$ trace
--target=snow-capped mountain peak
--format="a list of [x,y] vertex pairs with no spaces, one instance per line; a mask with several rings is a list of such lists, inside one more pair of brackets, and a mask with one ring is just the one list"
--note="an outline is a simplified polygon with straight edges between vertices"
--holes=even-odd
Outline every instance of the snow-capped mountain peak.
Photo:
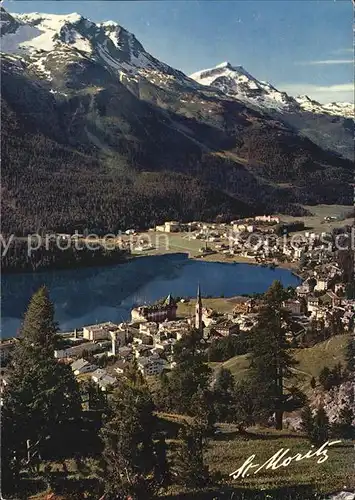
[[227,62],[229,61],[225,61],[221,63],[217,65],[216,64],[216,68],[227,68],[231,69],[232,67],[231,63]]
[[112,26],[116,26],[116,27],[120,25],[116,22],[112,20],[109,20],[101,23],[100,22],[100,26],[104,26],[104,27],[108,26],[108,27]]
[[306,95],[301,96],[297,96],[295,99],[300,106],[303,110],[308,111],[315,113],[325,114],[348,117],[349,118],[354,118],[354,103],[344,102],[335,102],[324,104],[322,104]]
[[[96,24],[77,13],[62,15],[35,13],[28,14],[10,14],[18,24],[17,28],[12,34],[2,33],[1,48],[3,52],[34,56],[37,53],[50,52],[64,47],[76,49],[90,55],[95,54],[104,59],[109,67],[117,67],[121,57],[123,63],[130,63],[131,56],[137,58],[140,52],[145,52],[144,48],[133,35],[113,21]],[[115,53],[115,49],[119,50],[120,54]]]
[[[93,24],[83,18],[80,14],[76,13],[65,15],[61,15],[38,13],[32,13],[28,14],[9,14],[17,23],[17,29],[10,33],[4,32],[1,33],[1,51],[9,53],[15,53],[23,55],[33,55],[39,52],[49,52],[54,50],[61,44],[67,44],[85,52],[91,52],[90,45],[78,25],[85,23],[85,27]],[[2,10],[2,17],[4,15]]]
[[199,71],[189,76],[203,85],[212,85],[217,78],[221,77],[240,78],[244,76],[251,80],[256,80],[241,66],[233,66],[229,61],[225,61],[212,68],[207,69]]
[[228,62],[224,62],[212,68],[200,71],[189,76],[202,85],[207,85],[217,88],[229,96],[248,103],[258,107],[267,108],[273,108],[280,109],[285,105],[289,103],[290,99],[285,92],[280,92],[267,82],[262,82],[258,80],[245,70],[243,66],[234,66]]
[[323,105],[323,108],[332,114],[335,114],[345,116],[351,118],[353,118],[355,113],[355,107],[354,103],[348,102],[333,102]]
[[[176,80],[184,89],[199,88],[206,86],[219,97],[222,93],[247,105],[262,111],[283,113],[304,111],[332,115],[353,117],[355,109],[351,103],[334,103],[323,105],[306,96],[292,97],[277,89],[268,82],[258,80],[241,65],[236,66],[226,60],[215,67],[196,72],[189,77],[158,60],[148,53],[134,35],[114,21],[95,23],[77,13],[61,15],[40,13],[20,14],[10,14],[1,7],[1,51],[25,64],[40,78],[54,83],[60,79],[65,87],[70,78],[67,73],[74,75],[76,66],[80,75],[83,67],[93,63],[104,68],[117,78],[136,84],[139,78],[143,78],[159,86],[169,85]],[[105,75],[98,69],[98,80]]]
[[30,61],[37,73],[39,69],[42,78],[51,79],[51,67],[55,58],[61,62],[88,59],[99,63],[120,78],[124,75],[133,79],[139,76],[161,79],[178,78],[190,86],[194,85],[184,74],[159,61],[149,54],[135,36],[114,21],[108,21],[101,23],[95,23],[76,13],[61,15],[36,13],[24,14],[9,14],[2,8],[1,15],[1,51],[10,54],[17,54]]
[[11,14],[12,16],[25,23],[33,22],[39,24],[43,22],[45,24],[51,29],[55,29],[61,26],[65,23],[74,23],[80,21],[83,17],[78,13],[72,13],[64,15],[52,14],[33,12],[35,13],[21,14]]
[[318,102],[312,99],[307,95],[300,95],[296,97],[297,100],[301,102]]
[[273,110],[280,112],[298,112],[307,111],[315,113],[349,117],[354,117],[354,105],[351,103],[333,103],[323,105],[306,95],[300,96],[295,98],[277,89],[268,82],[258,80],[241,66],[235,66],[226,61],[219,64],[212,68],[199,71],[189,76],[202,85],[213,87],[218,89],[228,96],[265,111]]

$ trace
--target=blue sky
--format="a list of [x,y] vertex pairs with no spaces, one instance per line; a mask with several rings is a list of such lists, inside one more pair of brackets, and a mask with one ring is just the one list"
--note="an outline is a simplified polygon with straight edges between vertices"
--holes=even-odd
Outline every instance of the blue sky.
[[283,0],[197,1],[191,0],[157,1],[16,1],[5,0],[3,4],[10,12],[46,12],[59,14],[77,12],[94,21],[114,20],[135,34],[148,51],[156,57],[188,74],[205,68],[212,67],[223,61],[229,61],[235,65],[241,65],[258,79],[268,81],[281,90],[285,90],[292,95],[307,94],[322,102],[354,100],[353,81],[354,76],[353,63],[352,21],[353,17],[351,0]]

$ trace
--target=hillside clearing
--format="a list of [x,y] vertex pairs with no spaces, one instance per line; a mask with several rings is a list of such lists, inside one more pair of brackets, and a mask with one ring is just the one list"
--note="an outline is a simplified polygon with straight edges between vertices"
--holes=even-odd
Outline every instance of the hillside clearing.
[[[318,378],[321,371],[325,366],[332,368],[338,363],[345,364],[345,348],[351,334],[344,334],[332,337],[309,348],[295,349],[293,351],[295,358],[299,363],[294,369],[296,376],[291,382],[296,384],[302,389],[307,388],[312,377]],[[249,363],[248,354],[234,357],[223,363],[211,363],[211,368],[216,369],[223,367],[229,369],[237,380],[241,380],[248,374],[249,368]]]

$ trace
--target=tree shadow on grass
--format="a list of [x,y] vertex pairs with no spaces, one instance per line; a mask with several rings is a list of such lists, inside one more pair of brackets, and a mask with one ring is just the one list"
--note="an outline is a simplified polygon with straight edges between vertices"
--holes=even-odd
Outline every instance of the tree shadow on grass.
[[243,431],[233,431],[229,432],[225,432],[218,434],[214,434],[212,438],[215,441],[229,441],[235,439],[242,441],[257,440],[266,440],[264,441],[273,440],[277,440],[285,438],[285,439],[298,438],[300,437],[299,434],[294,433],[280,434],[269,434],[253,432]]

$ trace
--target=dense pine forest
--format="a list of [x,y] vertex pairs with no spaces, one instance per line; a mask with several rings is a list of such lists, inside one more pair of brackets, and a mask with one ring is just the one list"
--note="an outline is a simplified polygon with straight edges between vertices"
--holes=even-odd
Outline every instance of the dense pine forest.
[[29,250],[29,246],[27,240],[14,239],[2,257],[2,273],[28,272],[55,269],[67,269],[85,267],[109,265],[121,262],[127,258],[129,254],[127,250],[123,250],[118,247],[109,249],[97,244],[91,249],[79,243],[65,241],[61,243],[62,247],[60,248],[55,241],[48,241],[48,244],[43,244],[37,249],[34,248]]
[[2,233],[25,235],[43,230],[72,233],[76,230],[99,233],[116,232],[132,227],[145,228],[169,219],[187,220],[212,220],[219,216],[230,218],[268,212],[283,212],[292,215],[304,215],[301,204],[332,203],[349,203],[352,166],[350,161],[322,150],[306,138],[299,136],[282,124],[234,102],[198,96],[198,110],[192,106],[184,113],[175,112],[176,104],[181,98],[179,86],[162,95],[159,89],[142,81],[139,98],[102,71],[103,89],[92,87],[76,89],[80,82],[68,82],[68,99],[54,99],[47,88],[33,84],[31,75],[25,72],[18,74],[6,60],[2,69]]
[[[110,164],[104,169],[96,149],[81,150],[61,145],[39,133],[33,134],[21,128],[17,130],[7,122],[7,126],[2,135],[2,148],[3,176],[6,180],[3,188],[2,205],[2,232],[6,234],[27,235],[44,229],[61,232],[82,232],[86,229],[97,234],[102,234],[124,230],[130,227],[145,228],[169,219],[181,219],[186,221],[197,219],[212,219],[220,214],[228,216],[252,214],[253,210],[244,203],[240,202],[216,189],[210,187],[187,175],[169,172],[143,172],[127,171],[120,167],[126,162],[119,155],[110,159]],[[7,120],[15,120],[14,116],[10,115]]]

